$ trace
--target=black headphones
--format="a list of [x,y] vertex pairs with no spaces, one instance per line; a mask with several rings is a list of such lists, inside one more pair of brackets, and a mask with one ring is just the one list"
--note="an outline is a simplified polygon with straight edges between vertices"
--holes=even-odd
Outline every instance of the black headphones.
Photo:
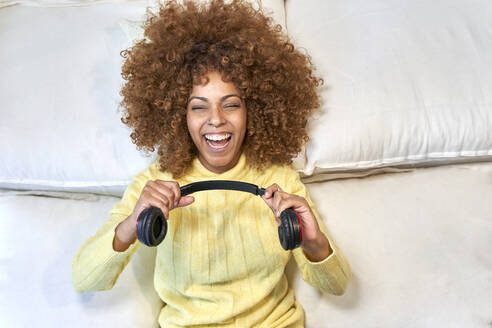
[[[160,244],[165,237],[167,232],[167,221],[159,208],[155,207],[151,207],[142,211],[138,217],[137,222],[137,237],[139,241],[148,246],[156,246]],[[265,193],[265,189],[249,183],[225,180],[212,180],[208,181],[202,181],[189,184],[181,187],[181,196],[185,196],[195,192],[207,190],[232,190],[248,192],[257,195],[261,196]],[[291,207],[282,212],[280,216],[281,224],[278,228],[278,232],[281,245],[286,250],[291,250],[300,246],[302,239],[302,231],[300,221],[296,213]]]

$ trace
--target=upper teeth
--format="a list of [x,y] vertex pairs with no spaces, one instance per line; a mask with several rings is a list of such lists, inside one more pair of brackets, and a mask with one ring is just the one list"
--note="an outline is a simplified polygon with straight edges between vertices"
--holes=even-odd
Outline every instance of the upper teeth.
[[217,141],[223,140],[229,138],[231,134],[227,133],[226,134],[218,135],[211,135],[213,134],[205,135],[206,140],[207,139]]

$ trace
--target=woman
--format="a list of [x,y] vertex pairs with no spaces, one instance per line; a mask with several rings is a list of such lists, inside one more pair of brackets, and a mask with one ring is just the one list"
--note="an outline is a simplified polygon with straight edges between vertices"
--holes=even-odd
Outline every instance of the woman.
[[[158,146],[159,159],[136,177],[112,211],[106,224],[82,246],[74,260],[72,271],[75,290],[80,292],[110,289],[140,244],[136,239],[135,227],[139,213],[151,206],[159,207],[168,219],[167,237],[157,248],[154,282],[157,293],[167,305],[161,311],[159,322],[163,327],[304,327],[304,315],[283,272],[292,253],[306,281],[323,291],[338,295],[344,292],[351,274],[348,262],[330,239],[299,176],[289,165],[308,138],[305,126],[311,111],[319,106],[316,88],[321,81],[313,76],[309,58],[297,51],[271,20],[242,1],[232,1],[229,5],[217,0],[203,7],[189,1],[181,5],[172,0],[161,6],[158,14],[151,14],[145,25],[147,38],[124,52],[123,76],[127,81],[122,91],[124,112],[123,122],[134,130],[131,136],[137,146],[152,151]],[[181,196],[179,187],[192,182],[215,179],[244,181],[266,187],[265,194],[260,198],[241,192],[216,190]],[[301,222],[303,240],[300,247],[292,251],[283,250],[278,240],[277,229],[280,213],[291,206],[295,210]]]

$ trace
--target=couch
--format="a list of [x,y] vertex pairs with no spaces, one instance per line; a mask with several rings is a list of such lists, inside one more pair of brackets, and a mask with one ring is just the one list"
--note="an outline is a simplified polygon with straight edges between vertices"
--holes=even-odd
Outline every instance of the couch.
[[[485,0],[412,1],[264,0],[263,7],[303,51],[307,51],[325,84],[319,89],[323,107],[309,120],[310,141],[294,162],[331,235],[351,263],[353,277],[344,296],[323,295],[303,281],[294,263],[289,263],[286,273],[306,314],[306,327],[491,327],[492,316],[492,2]],[[120,122],[121,52],[143,35],[139,25],[151,0],[0,0],[0,327],[157,327],[157,317],[162,304],[152,288],[153,249],[141,246],[110,292],[76,294],[71,286],[71,262],[78,248],[100,227],[134,175],[154,160],[156,154],[139,152],[131,142],[128,129]]]

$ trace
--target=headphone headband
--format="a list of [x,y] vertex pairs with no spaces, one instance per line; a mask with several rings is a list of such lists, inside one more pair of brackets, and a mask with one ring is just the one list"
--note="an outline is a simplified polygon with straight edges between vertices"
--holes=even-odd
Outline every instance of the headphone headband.
[[249,183],[237,181],[223,180],[210,180],[206,181],[202,181],[191,183],[187,185],[180,187],[182,197],[195,192],[207,190],[233,190],[247,192],[252,194],[262,196],[266,190],[264,188],[260,188],[256,185]]

